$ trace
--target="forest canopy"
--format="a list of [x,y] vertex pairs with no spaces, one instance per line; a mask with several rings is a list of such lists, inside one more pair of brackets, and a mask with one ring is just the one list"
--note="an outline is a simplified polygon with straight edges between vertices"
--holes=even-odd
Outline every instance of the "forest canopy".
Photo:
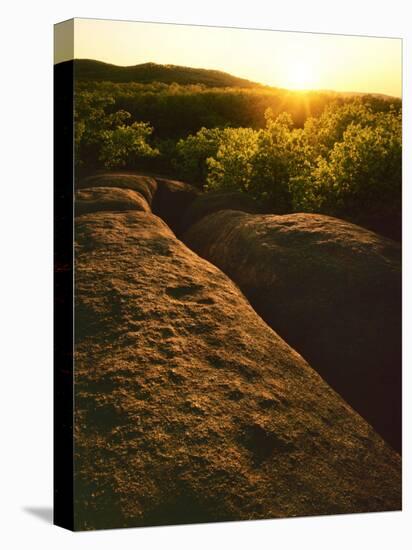
[[342,94],[327,92],[295,92],[262,86],[250,87],[209,87],[204,84],[117,82],[78,80],[76,84],[75,107],[76,136],[75,141],[78,175],[99,169],[123,167],[127,169],[147,171],[182,178],[208,191],[237,190],[249,195],[270,212],[320,212],[341,217],[379,229],[375,224],[384,224],[383,231],[394,236],[399,232],[401,211],[401,99],[377,96]]

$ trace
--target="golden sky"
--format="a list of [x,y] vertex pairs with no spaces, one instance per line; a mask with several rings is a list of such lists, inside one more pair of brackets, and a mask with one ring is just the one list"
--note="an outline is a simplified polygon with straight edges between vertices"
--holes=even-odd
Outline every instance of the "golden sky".
[[401,39],[252,30],[195,26],[86,19],[76,19],[74,26],[74,57],[95,59],[119,65],[132,65],[148,62],[223,70],[237,76],[273,86],[296,89],[327,89],[339,91],[373,92],[401,96],[402,90],[402,43]]

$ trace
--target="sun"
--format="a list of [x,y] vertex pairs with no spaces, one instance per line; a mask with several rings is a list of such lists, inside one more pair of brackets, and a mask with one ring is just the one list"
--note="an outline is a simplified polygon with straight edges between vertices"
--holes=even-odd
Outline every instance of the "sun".
[[310,63],[304,62],[296,62],[296,61],[289,64],[286,70],[285,79],[285,83],[286,87],[291,89],[298,90],[302,90],[313,89],[315,82],[315,75],[313,67]]

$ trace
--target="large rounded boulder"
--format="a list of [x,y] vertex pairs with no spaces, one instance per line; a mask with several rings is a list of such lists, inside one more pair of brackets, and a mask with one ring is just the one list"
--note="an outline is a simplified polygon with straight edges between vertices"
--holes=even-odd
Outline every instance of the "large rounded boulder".
[[223,210],[237,210],[250,213],[257,213],[260,209],[258,204],[249,196],[238,191],[229,191],[221,192],[216,191],[202,194],[194,200],[186,212],[181,225],[181,229],[183,232],[201,219],[213,213]]
[[76,241],[75,414],[75,529],[86,529],[391,510],[401,508],[401,472],[399,455],[292,349],[258,316],[236,286],[218,269],[185,247],[158,216],[143,212],[98,212],[77,217],[75,236]]
[[124,172],[108,172],[106,173],[99,173],[83,179],[78,183],[77,187],[78,189],[98,187],[113,187],[133,190],[140,193],[150,205],[157,190],[157,183],[155,179],[151,177],[142,175]]
[[80,189],[75,193],[75,214],[78,215],[99,211],[117,211],[134,210],[150,212],[150,208],[146,199],[137,191],[130,189],[125,189],[113,187],[90,187],[92,188]]
[[270,215],[253,215],[232,211],[222,211],[202,219],[185,234],[184,240],[191,248],[223,270],[243,291],[259,314],[293,347],[298,350],[321,375],[397,450],[401,450],[401,250],[399,244],[360,227],[332,217],[312,214]]

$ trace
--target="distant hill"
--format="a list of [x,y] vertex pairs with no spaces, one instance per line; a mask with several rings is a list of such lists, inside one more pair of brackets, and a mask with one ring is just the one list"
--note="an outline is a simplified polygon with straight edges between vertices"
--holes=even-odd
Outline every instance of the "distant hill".
[[330,95],[334,95],[346,98],[352,98],[358,96],[368,96],[390,101],[395,100],[399,100],[399,97],[393,96],[386,94],[381,93],[363,92],[343,91],[339,91],[328,89],[321,89],[317,90],[313,90],[316,92]]
[[133,66],[128,66],[124,67],[93,60],[85,59],[75,60],[76,79],[80,80],[97,81],[126,82],[138,82],[142,83],[161,82],[169,84],[174,82],[182,85],[193,84],[202,84],[208,87],[234,87],[247,88],[264,86],[257,83],[231,75],[221,71],[186,67],[174,65],[163,65],[152,63],[146,63]]

